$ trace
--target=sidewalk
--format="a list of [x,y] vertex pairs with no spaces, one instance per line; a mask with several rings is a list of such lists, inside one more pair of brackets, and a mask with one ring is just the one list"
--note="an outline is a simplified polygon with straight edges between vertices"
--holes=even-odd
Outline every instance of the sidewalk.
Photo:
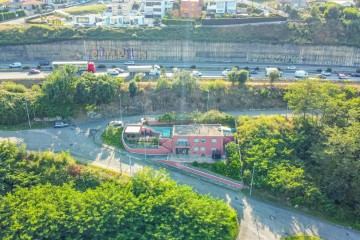
[[208,181],[225,187],[229,187],[236,190],[240,190],[243,189],[243,185],[234,181],[229,180],[201,171],[188,167],[183,165],[183,163],[192,163],[190,162],[181,161],[183,162],[176,161],[158,160],[156,161],[159,163],[161,163],[167,166],[178,169],[191,175],[193,175],[197,176],[206,181]]

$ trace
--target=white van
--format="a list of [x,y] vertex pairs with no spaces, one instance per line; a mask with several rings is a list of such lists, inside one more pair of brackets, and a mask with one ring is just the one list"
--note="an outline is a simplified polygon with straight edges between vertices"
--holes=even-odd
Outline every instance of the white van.
[[107,69],[107,74],[112,75],[112,76],[114,75],[118,76],[116,75],[119,75],[119,71],[118,71],[115,69]]
[[19,62],[15,62],[11,64],[10,63],[9,68],[21,68],[22,64]]

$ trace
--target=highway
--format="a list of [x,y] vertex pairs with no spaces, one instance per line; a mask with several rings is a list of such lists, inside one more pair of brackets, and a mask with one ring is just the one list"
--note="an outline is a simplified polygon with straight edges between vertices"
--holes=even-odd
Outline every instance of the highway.
[[[250,78],[257,79],[262,78],[266,78],[264,69],[269,66],[272,67],[277,67],[277,65],[243,64],[239,64],[235,65],[228,63],[224,63],[214,64],[210,63],[186,64],[183,63],[179,64],[165,63],[162,66],[166,67],[167,74],[170,78],[172,75],[171,71],[173,66],[178,68],[190,71],[193,71],[189,66],[194,65],[197,67],[196,70],[201,72],[204,78],[226,78],[222,76],[222,71],[226,68],[230,68],[230,69],[234,66],[238,66],[241,68],[248,67],[252,69],[259,67],[260,69],[257,74],[252,74]],[[40,74],[28,74],[28,70],[16,69],[5,69],[9,65],[0,64],[0,80],[32,79],[44,79],[47,74],[51,73],[50,70],[45,68]],[[304,70],[308,72],[310,77],[316,77],[317,73],[316,70],[320,68],[325,71],[328,67],[324,67],[305,65],[298,65],[297,68],[299,70]],[[282,65],[284,66],[280,66],[283,72],[282,78],[287,79],[295,79],[295,70],[286,70],[287,66]],[[356,68],[352,67],[337,66],[332,68],[334,72],[350,73],[356,71]],[[103,64],[110,67],[110,66],[114,65],[123,69],[126,71],[126,66],[122,64],[116,64],[116,62],[96,62],[96,65]],[[330,76],[326,77],[326,79],[331,80],[339,80],[337,74],[333,74]],[[360,77],[353,77],[349,76],[349,79],[360,83]],[[106,69],[97,69],[97,74],[106,74]],[[146,62],[137,62],[136,66],[137,65],[148,65],[152,63]],[[29,63],[23,63],[23,66],[27,65],[31,68],[35,68],[36,66]],[[129,75],[126,73],[118,75],[121,77],[126,77]]]

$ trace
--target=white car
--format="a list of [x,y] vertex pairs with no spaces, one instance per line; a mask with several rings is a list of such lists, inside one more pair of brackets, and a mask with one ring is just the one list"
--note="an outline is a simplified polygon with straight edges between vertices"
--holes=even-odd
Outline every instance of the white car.
[[10,63],[9,68],[21,68],[22,64],[19,62],[15,62],[11,64]]
[[68,127],[69,126],[68,123],[63,122],[61,121],[57,121],[59,122],[55,122],[54,127],[55,128],[59,128]]
[[222,72],[222,76],[227,77],[229,73],[233,72],[229,69],[226,69]]
[[124,73],[126,71],[124,69],[118,68],[112,68],[115,70],[119,72],[120,73]]
[[296,66],[288,66],[287,69],[290,70],[296,70]]
[[111,123],[110,121],[108,125],[110,126],[110,125],[114,127],[123,127],[124,125],[125,124],[121,121],[111,121]]
[[192,76],[199,77],[203,76],[202,75],[202,73],[198,71],[192,71]]
[[135,62],[133,61],[128,61],[124,62],[124,65],[135,65]]
[[111,76],[116,75],[116,76],[119,75],[119,71],[118,71],[115,69],[107,69],[107,74],[109,75],[113,75]]
[[321,75],[327,76],[331,76],[331,72],[327,72],[323,71],[322,70]]

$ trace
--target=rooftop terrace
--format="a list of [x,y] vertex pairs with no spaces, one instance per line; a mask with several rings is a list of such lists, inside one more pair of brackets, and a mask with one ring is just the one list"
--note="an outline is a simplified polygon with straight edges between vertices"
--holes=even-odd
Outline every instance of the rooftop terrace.
[[190,125],[175,125],[173,128],[173,135],[178,135],[197,136],[199,135],[204,136],[222,136],[224,135],[220,124],[192,124]]

